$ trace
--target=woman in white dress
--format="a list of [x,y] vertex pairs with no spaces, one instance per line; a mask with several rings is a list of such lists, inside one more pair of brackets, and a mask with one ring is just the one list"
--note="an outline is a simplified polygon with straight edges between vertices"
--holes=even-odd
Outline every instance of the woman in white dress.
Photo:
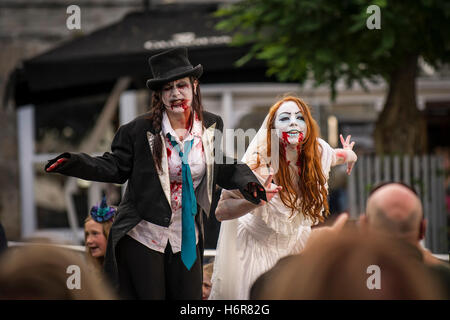
[[352,150],[354,142],[350,143],[350,135],[345,141],[341,135],[342,149],[334,149],[327,143],[318,137],[318,127],[307,106],[300,98],[288,96],[275,103],[270,110],[257,134],[249,146],[242,160],[251,168],[260,181],[266,188],[267,201],[256,205],[245,200],[238,190],[223,190],[215,215],[222,223],[217,247],[210,299],[248,299],[251,286],[260,275],[273,267],[278,260],[284,256],[299,253],[305,245],[311,231],[311,226],[323,221],[328,212],[327,191],[327,183],[330,167],[347,162],[347,171],[349,175],[357,158]]

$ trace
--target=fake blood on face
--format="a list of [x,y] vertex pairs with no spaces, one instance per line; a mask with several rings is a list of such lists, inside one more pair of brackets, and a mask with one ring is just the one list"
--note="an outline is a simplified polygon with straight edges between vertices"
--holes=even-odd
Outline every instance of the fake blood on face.
[[289,139],[289,137],[287,132],[282,132],[282,138],[283,142],[286,142],[284,143],[289,144],[288,137]]
[[182,110],[187,110],[189,107],[186,100],[184,100],[182,104],[181,103],[181,107],[184,109]]
[[298,174],[300,177],[301,173],[301,159],[300,161],[301,153],[301,149],[302,145],[301,143],[303,140],[303,132],[300,132],[298,140],[297,148],[297,160],[296,165],[298,168]]
[[184,110],[185,110],[189,109],[188,100],[181,100],[183,101],[177,100],[179,101],[176,101],[170,105],[171,109],[174,110],[172,109],[180,107]]
[[[282,141],[287,144],[289,144],[289,134],[286,132],[282,132]],[[298,138],[298,143],[300,144],[303,140],[303,132],[300,132]]]

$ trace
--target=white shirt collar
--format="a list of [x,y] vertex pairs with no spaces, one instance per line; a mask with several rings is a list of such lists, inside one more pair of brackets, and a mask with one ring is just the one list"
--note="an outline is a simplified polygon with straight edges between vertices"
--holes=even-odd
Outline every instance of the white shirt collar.
[[[195,112],[194,111],[193,117],[194,115],[194,120],[193,125],[187,136],[185,137],[184,141],[188,141],[194,139],[192,138],[197,137],[201,138],[203,129],[202,123],[198,118]],[[162,132],[166,138],[168,133],[175,138],[175,139],[178,143],[182,141],[180,141],[178,136],[172,127],[170,123],[170,121],[166,112],[164,110],[163,114],[162,123]]]

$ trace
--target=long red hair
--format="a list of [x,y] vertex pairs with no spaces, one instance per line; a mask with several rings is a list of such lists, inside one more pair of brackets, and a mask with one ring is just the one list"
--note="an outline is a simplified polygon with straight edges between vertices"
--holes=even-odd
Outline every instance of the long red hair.
[[329,209],[327,195],[326,179],[323,173],[321,163],[321,156],[318,139],[319,135],[319,130],[316,121],[312,118],[310,110],[306,103],[299,98],[291,96],[287,96],[273,105],[269,111],[269,115],[267,125],[267,142],[268,146],[267,155],[271,157],[271,135],[274,128],[275,116],[278,109],[284,102],[291,101],[295,102],[298,106],[304,118],[307,128],[307,132],[301,144],[297,162],[299,179],[297,185],[291,178],[284,148],[280,144],[279,153],[279,167],[274,176],[276,183],[283,187],[279,194],[283,204],[290,208],[293,214],[300,213],[309,218],[315,223],[319,221],[323,222],[325,216],[329,213]]

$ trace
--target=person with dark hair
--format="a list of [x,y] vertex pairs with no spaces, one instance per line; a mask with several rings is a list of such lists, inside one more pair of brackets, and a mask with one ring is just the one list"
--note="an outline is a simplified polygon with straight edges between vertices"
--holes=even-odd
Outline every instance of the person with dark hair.
[[153,91],[151,111],[118,128],[110,151],[99,157],[92,157],[86,154],[64,153],[48,162],[46,172],[56,172],[84,179],[122,184],[128,181],[126,192],[118,208],[118,212],[110,232],[105,260],[105,270],[123,297],[145,299],[202,299],[202,271],[204,227],[203,214],[208,215],[218,197],[215,192],[217,185],[225,189],[238,189],[245,199],[256,204],[267,197],[264,189],[247,165],[223,159],[217,156],[221,154],[213,139],[219,140],[223,126],[223,120],[218,116],[203,110],[199,81],[203,71],[202,65],[192,66],[188,58],[187,48],[175,48],[152,56],[149,61],[153,77],[147,81],[147,86]]

